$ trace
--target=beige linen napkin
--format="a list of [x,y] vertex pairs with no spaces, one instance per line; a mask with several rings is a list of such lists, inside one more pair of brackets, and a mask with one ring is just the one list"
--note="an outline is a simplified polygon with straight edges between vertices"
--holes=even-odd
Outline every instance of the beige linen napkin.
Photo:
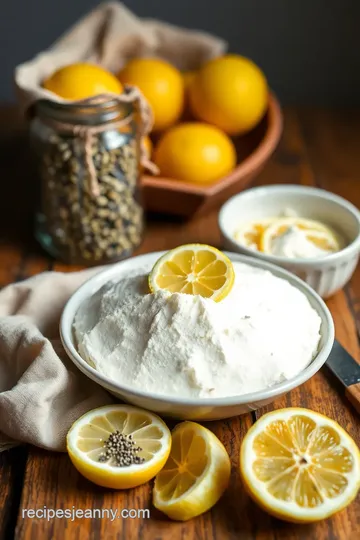
[[100,269],[91,269],[75,273],[67,273],[47,272],[22,282],[10,285],[0,292],[0,451],[22,443],[30,443],[50,450],[65,451],[65,435],[73,422],[88,410],[113,402],[111,396],[104,390],[81,374],[67,357],[61,345],[58,327],[61,314],[66,301],[79,286]]
[[102,4],[83,18],[57,41],[54,45],[31,60],[18,66],[15,71],[15,82],[20,106],[24,112],[38,99],[48,99],[60,102],[69,102],[42,88],[42,82],[61,66],[76,62],[89,62],[96,63],[115,73],[131,58],[137,56],[148,56],[164,58],[173,63],[181,70],[195,69],[204,62],[225,52],[227,48],[226,42],[207,33],[180,28],[160,21],[139,18],[119,2],[110,2]]

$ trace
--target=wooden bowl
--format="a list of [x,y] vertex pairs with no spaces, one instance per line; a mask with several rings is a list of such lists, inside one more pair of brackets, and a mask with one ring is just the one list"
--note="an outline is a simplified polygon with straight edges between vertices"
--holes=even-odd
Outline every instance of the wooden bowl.
[[231,196],[243,190],[249,183],[261,170],[274,151],[279,141],[282,131],[282,115],[280,106],[275,96],[271,93],[267,113],[259,125],[246,135],[234,139],[238,157],[238,165],[230,174],[210,186],[202,186],[186,183],[178,180],[160,177],[144,175],[142,179],[143,193],[146,208],[148,211],[188,217],[201,214],[221,204]]

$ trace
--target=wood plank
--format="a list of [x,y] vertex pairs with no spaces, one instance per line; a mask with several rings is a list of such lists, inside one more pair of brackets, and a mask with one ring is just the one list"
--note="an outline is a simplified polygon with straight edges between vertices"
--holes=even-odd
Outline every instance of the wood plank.
[[25,258],[21,271],[21,276],[23,280],[29,277],[34,276],[40,273],[52,270],[53,266],[53,262],[50,257],[46,256],[46,254],[38,255],[40,254],[28,254]]
[[[20,500],[27,453],[27,447],[21,447],[0,453],[0,539],[6,540],[12,537],[15,528]],[[3,240],[0,244],[0,287],[3,287],[18,279],[21,273],[21,267],[24,260],[24,255],[20,249]]]
[[20,249],[14,246],[5,240],[1,240],[0,243],[0,288],[5,286],[12,282],[17,280],[20,274],[21,270],[21,264],[23,259],[23,255]]
[[13,537],[17,519],[18,509],[20,502],[22,488],[27,454],[27,450],[24,446],[0,453],[0,483],[1,487],[0,492],[0,540],[6,540]]
[[[327,189],[339,195],[352,202],[356,207],[360,209],[360,180],[359,176],[360,166],[360,111],[350,109],[342,109],[329,113],[327,110],[302,110],[298,112],[301,127],[307,147],[307,152],[314,171],[317,185],[322,188]],[[356,321],[358,334],[360,335],[360,266],[358,265],[353,277],[346,290]]]
[[216,210],[195,220],[185,221],[177,220],[173,218],[162,218],[156,215],[149,223],[149,227],[143,243],[137,251],[136,254],[146,253],[152,251],[168,250],[185,243],[203,243],[213,245],[220,248],[220,232],[217,223],[217,212]]

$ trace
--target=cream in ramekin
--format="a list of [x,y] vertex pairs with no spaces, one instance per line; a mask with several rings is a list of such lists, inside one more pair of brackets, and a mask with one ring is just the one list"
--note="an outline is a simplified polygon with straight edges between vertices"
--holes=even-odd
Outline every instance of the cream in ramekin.
[[[317,293],[326,298],[330,296],[340,289],[349,281],[358,263],[360,248],[360,213],[356,207],[341,197],[321,189],[295,185],[272,185],[247,190],[229,199],[222,207],[219,214],[219,225],[223,240],[224,247],[232,251],[242,253],[280,266],[292,272],[309,284]],[[344,238],[345,247],[339,251],[319,258],[293,259],[267,254],[247,248],[234,240],[234,234],[239,223],[274,216],[281,215],[285,208],[291,208],[299,215],[305,218],[314,219],[330,226]]]

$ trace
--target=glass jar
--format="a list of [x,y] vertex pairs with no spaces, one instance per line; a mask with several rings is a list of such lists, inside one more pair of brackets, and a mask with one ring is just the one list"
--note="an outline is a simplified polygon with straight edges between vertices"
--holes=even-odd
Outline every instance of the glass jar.
[[141,243],[144,227],[144,215],[140,195],[140,149],[138,132],[132,104],[110,100],[86,105],[60,104],[48,101],[38,101],[30,129],[33,147],[37,157],[41,183],[40,207],[36,217],[36,237],[43,247],[53,256],[69,263],[91,265],[116,261],[129,255]]

